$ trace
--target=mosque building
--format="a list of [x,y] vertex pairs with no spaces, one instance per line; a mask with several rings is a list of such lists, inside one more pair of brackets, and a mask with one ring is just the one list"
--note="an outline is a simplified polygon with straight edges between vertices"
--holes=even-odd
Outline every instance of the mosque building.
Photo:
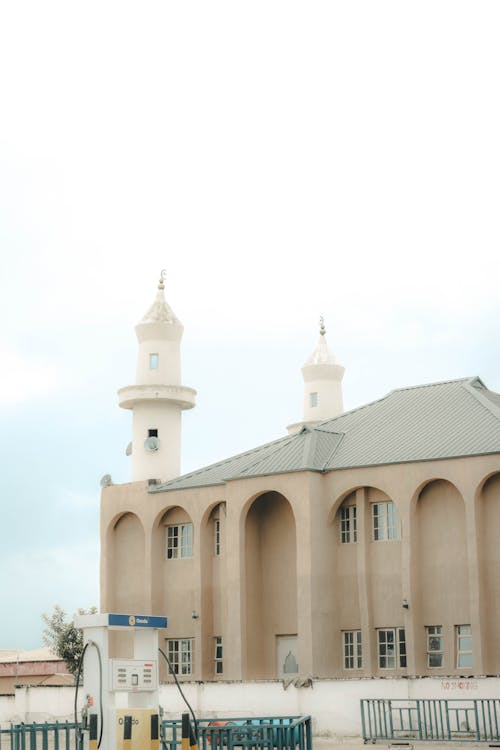
[[330,350],[322,321],[317,346],[303,367],[304,391],[303,421],[290,426],[282,438],[180,477],[181,411],[194,407],[196,391],[181,384],[180,347],[183,327],[165,300],[162,280],[155,301],[136,328],[138,351],[136,383],[119,390],[119,405],[132,411],[131,483],[103,486],[101,506],[101,611],[168,615],[169,623],[162,642],[180,679],[210,681],[227,680],[500,675],[500,398],[476,376],[395,390],[378,400],[348,412],[343,411],[342,382],[344,370]]

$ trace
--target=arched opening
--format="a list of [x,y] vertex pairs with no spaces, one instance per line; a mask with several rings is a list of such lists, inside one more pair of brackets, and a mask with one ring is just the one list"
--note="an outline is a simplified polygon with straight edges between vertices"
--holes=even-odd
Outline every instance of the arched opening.
[[[108,558],[108,592],[106,606],[109,612],[124,613],[131,613],[144,612],[148,610],[146,598],[145,559],[145,534],[141,521],[134,513],[126,513],[117,517],[108,530],[107,554]],[[112,634],[110,641],[110,655],[132,656],[132,639],[130,633],[117,632]]]
[[118,518],[110,531],[108,547],[108,554],[113,562],[108,568],[110,572],[108,604],[110,610],[119,613],[126,613],[144,610],[146,606],[145,585],[145,536],[143,527],[138,517],[131,513],[126,513]]
[[296,674],[299,668],[297,652],[297,584],[296,561],[296,528],[294,515],[289,501],[279,493],[271,491],[257,497],[249,509],[245,519],[246,609],[247,679],[267,679]]
[[413,574],[416,579],[416,590],[419,594],[416,621],[418,637],[415,646],[418,672],[433,674],[448,673],[455,671],[470,673],[472,658],[466,651],[470,643],[470,612],[465,507],[462,496],[455,486],[447,480],[437,479],[427,484],[419,493],[414,514],[416,551],[416,558],[413,565]]
[[500,569],[500,546],[498,542],[498,530],[500,526],[500,472],[488,478],[482,487],[478,497],[479,523],[479,537],[481,541],[479,548],[481,579],[483,587],[483,597],[486,604],[483,619],[484,642],[487,646],[487,651],[485,655],[485,663],[488,674],[500,674],[500,578],[498,574]]
[[[197,620],[193,618],[193,612],[198,613],[197,592],[198,585],[194,555],[197,531],[190,516],[185,509],[179,506],[174,506],[165,510],[158,516],[153,528],[152,543],[152,597],[155,613],[168,616],[168,628],[159,645],[167,651],[179,679],[193,679],[195,671],[195,641]],[[162,680],[171,680],[164,664],[160,664],[160,676]]]

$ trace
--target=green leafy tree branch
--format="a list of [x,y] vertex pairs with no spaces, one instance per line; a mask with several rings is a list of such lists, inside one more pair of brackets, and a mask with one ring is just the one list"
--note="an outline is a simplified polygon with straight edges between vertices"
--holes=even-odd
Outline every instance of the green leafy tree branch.
[[[76,677],[79,662],[83,649],[83,634],[81,630],[75,627],[73,620],[68,621],[66,613],[59,605],[54,605],[52,614],[42,613],[42,619],[46,626],[42,636],[45,644],[60,658],[65,661],[69,671]],[[79,608],[76,614],[83,615],[97,613],[97,607],[92,607],[88,610]]]

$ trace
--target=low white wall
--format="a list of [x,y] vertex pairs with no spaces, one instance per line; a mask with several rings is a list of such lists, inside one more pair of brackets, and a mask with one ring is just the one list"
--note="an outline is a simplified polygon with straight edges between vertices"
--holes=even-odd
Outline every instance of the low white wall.
[[[414,679],[318,680],[314,680],[311,687],[297,687],[290,685],[285,689],[282,682],[273,681],[230,683],[182,683],[182,688],[195,713],[201,717],[213,717],[311,715],[313,719],[313,733],[317,736],[336,738],[361,736],[360,698],[491,698],[500,696],[500,678],[456,679],[421,678]],[[17,688],[15,696],[0,696],[0,721],[3,726],[13,723],[73,720],[74,689],[70,687],[34,687]],[[167,718],[178,718],[187,709],[175,685],[161,685],[160,700]],[[83,689],[79,689],[79,706],[83,700]]]
[[[311,715],[313,719],[313,732],[315,736],[334,737],[358,737],[362,734],[360,707],[360,699],[365,698],[487,698],[500,696],[500,678],[456,679],[423,678],[419,679],[313,680],[311,687],[297,687],[290,685],[285,689],[282,682],[208,683],[194,683],[182,684],[183,691],[197,715],[205,717],[225,716],[229,717],[248,716]],[[169,719],[178,716],[187,709],[175,685],[168,684],[161,687],[161,703]]]
[[[42,723],[46,721],[74,721],[74,699],[75,693],[73,687],[37,686],[16,687],[15,696],[0,696],[0,726],[6,727],[13,723]],[[79,711],[83,703],[83,691],[80,686],[78,698]]]

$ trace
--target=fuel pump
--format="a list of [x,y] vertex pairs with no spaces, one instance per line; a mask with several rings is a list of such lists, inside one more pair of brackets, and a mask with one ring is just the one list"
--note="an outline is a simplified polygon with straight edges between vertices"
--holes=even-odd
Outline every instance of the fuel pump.
[[[167,627],[167,617],[132,614],[100,614],[78,615],[75,619],[75,626],[83,630],[84,651],[82,655],[83,665],[83,690],[85,698],[82,720],[84,728],[84,750],[159,750],[159,743],[158,646],[158,630]],[[109,640],[112,631],[132,632],[133,641],[133,658],[109,658]]]

